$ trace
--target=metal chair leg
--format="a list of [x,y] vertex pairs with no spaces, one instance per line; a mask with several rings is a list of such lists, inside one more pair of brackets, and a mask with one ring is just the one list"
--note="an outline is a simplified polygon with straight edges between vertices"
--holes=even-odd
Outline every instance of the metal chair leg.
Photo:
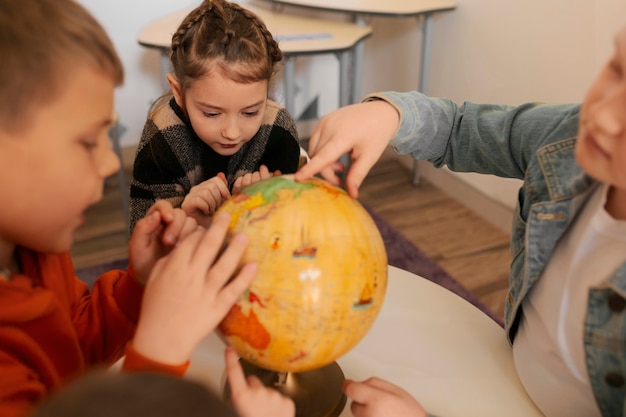
[[414,186],[415,186],[419,185],[420,181],[419,161],[418,160],[414,160],[413,163],[413,175],[412,182]]
[[117,156],[120,162],[120,168],[118,172],[118,178],[122,204],[127,233],[129,232],[130,223],[129,218],[129,190],[126,178],[123,159],[121,149],[120,140],[126,129],[117,119],[109,131],[109,136],[111,140],[113,149]]

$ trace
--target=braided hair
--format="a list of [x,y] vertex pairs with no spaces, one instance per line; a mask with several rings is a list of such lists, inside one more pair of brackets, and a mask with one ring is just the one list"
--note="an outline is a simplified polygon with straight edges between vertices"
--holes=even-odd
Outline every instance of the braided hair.
[[171,50],[171,61],[174,74],[184,92],[190,82],[215,69],[219,70],[224,76],[238,83],[248,83],[271,79],[278,70],[277,66],[283,57],[281,50],[262,20],[257,15],[235,3],[224,0],[204,0],[201,5],[188,14],[172,37]]

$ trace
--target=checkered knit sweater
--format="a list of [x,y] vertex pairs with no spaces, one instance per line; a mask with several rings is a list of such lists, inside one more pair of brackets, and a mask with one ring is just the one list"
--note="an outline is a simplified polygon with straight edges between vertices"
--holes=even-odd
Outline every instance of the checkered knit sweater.
[[266,165],[270,172],[279,170],[284,174],[293,173],[297,170],[300,157],[300,150],[295,123],[287,111],[276,103],[268,99],[261,127],[254,137],[243,146],[241,150],[231,156],[221,156],[198,138],[184,113],[172,98],[168,104],[157,109],[146,122],[134,161],[133,177],[130,189],[130,222],[131,232],[138,220],[142,218],[157,199],[165,199],[170,201],[174,207],[180,207],[184,198],[192,187],[215,176],[221,171],[226,175],[230,189],[236,179],[246,173],[258,171],[261,165]]

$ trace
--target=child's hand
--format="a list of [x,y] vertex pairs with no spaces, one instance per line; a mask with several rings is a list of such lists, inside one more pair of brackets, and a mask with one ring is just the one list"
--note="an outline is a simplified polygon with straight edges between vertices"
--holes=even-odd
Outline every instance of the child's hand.
[[218,175],[197,185],[192,187],[189,193],[185,197],[182,203],[181,207],[188,215],[192,217],[201,225],[207,227],[210,223],[211,217],[220,206],[231,196],[228,187],[226,178],[223,173],[219,173]]
[[384,380],[374,377],[361,382],[349,380],[345,380],[343,386],[343,390],[347,397],[352,399],[351,410],[354,417],[385,417],[389,416],[400,417],[425,417],[427,414],[419,402],[413,398],[410,394],[397,386]]
[[136,351],[151,359],[164,364],[179,365],[187,362],[200,341],[213,331],[235,302],[247,288],[256,274],[256,264],[246,264],[237,272],[239,264],[247,246],[248,240],[244,234],[235,235],[223,252],[224,242],[229,227],[230,217],[227,213],[216,216],[208,230],[200,227],[179,242],[168,255],[157,262],[146,285],[142,303],[139,321],[132,345]]
[[233,185],[233,194],[237,193],[247,186],[259,181],[265,179],[281,175],[281,172],[278,170],[272,173],[270,173],[268,169],[265,165],[261,165],[259,171],[251,173],[247,173],[240,177],[236,179]]
[[239,362],[237,354],[233,347],[228,347],[225,352],[226,368],[231,394],[231,400],[237,412],[240,417],[291,417],[295,416],[295,405],[291,399],[285,396],[276,390],[265,386],[257,377],[253,376],[246,377]]
[[313,131],[310,138],[308,152],[312,159],[295,173],[295,180],[301,181],[319,173],[327,180],[339,186],[341,182],[335,172],[341,169],[337,161],[343,154],[350,152],[352,163],[346,178],[346,184],[349,194],[356,198],[358,194],[358,189],[366,175],[382,154],[395,134],[399,123],[399,114],[393,106],[382,100],[376,100],[342,107],[323,117]]
[[141,283],[145,284],[152,269],[157,261],[171,250],[179,240],[194,231],[198,226],[195,220],[189,217],[180,209],[173,208],[171,204],[164,200],[158,200],[149,210],[144,218],[137,222],[132,234],[129,245],[129,258],[130,268],[135,278]]

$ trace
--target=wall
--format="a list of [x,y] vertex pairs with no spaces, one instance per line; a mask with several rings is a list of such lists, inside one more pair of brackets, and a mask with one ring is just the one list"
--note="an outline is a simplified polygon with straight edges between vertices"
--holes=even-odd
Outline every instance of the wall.
[[[612,51],[613,37],[619,28],[626,23],[626,3],[621,0],[592,0],[574,3],[570,0],[527,0],[522,2],[510,0],[457,0],[458,9],[437,15],[434,26],[430,89],[428,94],[448,97],[459,102],[466,100],[515,104],[536,99],[550,102],[579,101],[596,73]],[[414,21],[408,19],[404,22],[389,18],[372,19],[375,35],[366,43],[366,59],[364,91],[394,88],[402,90],[415,88],[418,76],[405,71],[417,65],[419,32]],[[415,50],[414,55],[406,54],[405,50]],[[402,59],[406,65],[396,65]]]

